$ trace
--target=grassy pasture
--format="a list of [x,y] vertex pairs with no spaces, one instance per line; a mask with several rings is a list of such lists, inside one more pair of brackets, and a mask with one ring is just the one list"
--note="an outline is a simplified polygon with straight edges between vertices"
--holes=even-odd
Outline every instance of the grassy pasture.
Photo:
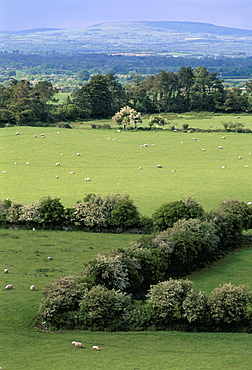
[[[81,273],[83,264],[99,252],[107,252],[114,248],[128,246],[130,242],[139,236],[133,235],[94,234],[78,232],[7,230],[1,229],[0,234],[0,272],[1,276],[0,301],[0,366],[4,369],[16,369],[20,370],[29,369],[39,370],[50,369],[54,370],[81,369],[91,370],[98,369],[150,369],[251,369],[252,364],[251,343],[251,334],[160,332],[115,333],[101,332],[75,331],[42,332],[33,327],[33,323],[42,295],[42,291],[44,284],[61,276]],[[198,287],[209,292],[218,284],[222,284],[230,280],[228,273],[232,272],[232,282],[239,284],[241,280],[252,288],[252,283],[249,268],[252,262],[252,251],[244,249],[236,252],[224,259],[220,265],[213,267],[215,282],[211,273],[207,269],[193,279]],[[71,344],[71,340],[81,340],[85,346],[84,350],[75,348]],[[6,292],[3,287],[8,283],[14,283],[14,289]],[[102,348],[100,352],[92,351],[92,345],[98,345]],[[36,291],[28,290],[31,283],[36,285]],[[9,267],[9,274],[4,274],[2,270]],[[54,258],[50,261],[46,260],[48,255]],[[246,263],[248,270],[243,270]]]
[[[142,214],[151,215],[162,203],[180,199],[185,196],[195,197],[206,210],[217,208],[219,202],[229,198],[236,198],[243,201],[251,201],[250,183],[252,176],[252,157],[248,153],[252,152],[251,134],[224,133],[226,139],[222,139],[223,133],[189,133],[165,131],[124,132],[118,133],[116,129],[104,130],[75,129],[77,130],[60,129],[60,135],[57,128],[18,127],[1,129],[0,155],[0,199],[9,198],[13,201],[27,204],[47,195],[60,198],[65,207],[69,207],[89,193],[98,193],[103,196],[110,193],[128,193]],[[206,124],[205,119],[191,119],[192,127],[200,127]],[[84,177],[90,177],[91,181],[84,181]],[[45,138],[41,138],[40,133],[45,133]],[[75,171],[75,175],[69,175],[70,171]],[[139,148],[146,143],[149,147]],[[14,135],[18,129],[21,135]],[[55,162],[60,162],[60,166],[55,166]],[[159,163],[163,168],[156,168]],[[218,149],[221,144],[224,149]],[[241,154],[242,160],[237,159]],[[75,156],[78,151],[81,155]],[[194,136],[197,140],[193,141]]]

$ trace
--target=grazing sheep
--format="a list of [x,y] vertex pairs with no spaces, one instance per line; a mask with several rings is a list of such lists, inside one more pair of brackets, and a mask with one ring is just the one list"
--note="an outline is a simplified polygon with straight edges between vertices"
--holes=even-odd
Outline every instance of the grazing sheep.
[[177,171],[176,170],[172,170],[173,173]]
[[83,179],[86,181],[90,181],[90,178],[88,177]]
[[142,167],[137,168],[140,170],[142,170]]
[[163,168],[163,166],[161,165],[157,165],[157,168]]
[[240,116],[236,116],[235,119],[240,119]]
[[8,269],[6,267],[4,270],[4,273],[8,273]]
[[183,144],[183,142],[180,142],[180,144]]
[[143,148],[143,145],[140,145],[140,148]]
[[59,177],[60,176],[55,176],[55,179],[58,179]]
[[252,205],[252,202],[247,202],[247,205]]
[[5,286],[5,290],[8,290],[13,289],[13,284],[8,284]]
[[80,348],[84,348],[84,346],[81,342],[75,341],[73,341],[72,344],[76,347]]
[[45,134],[43,134],[39,135],[43,138],[45,137]]
[[60,134],[59,130],[58,132],[57,130],[57,134]]
[[249,165],[244,165],[245,168],[249,167],[247,166]]
[[35,290],[35,285],[31,285],[30,288],[30,290]]
[[205,151],[205,149],[202,149],[202,151]]
[[119,129],[116,131],[119,133],[121,133],[121,130]]
[[223,149],[223,146],[219,146],[219,149]]
[[251,153],[248,153],[248,155],[251,155]]
[[76,156],[80,156],[80,153],[76,153]]
[[225,139],[224,135],[223,137],[222,135],[222,139]]
[[63,156],[65,154],[61,153],[60,156]]
[[148,144],[143,144],[143,147],[148,147]]
[[18,163],[16,162],[12,163],[15,165]]
[[92,347],[93,350],[100,351],[100,350],[99,346],[95,345]]
[[118,140],[116,139],[118,138],[113,138],[114,141]]
[[226,168],[225,164],[224,166],[223,164],[222,168]]
[[26,165],[29,165],[30,163],[31,162],[26,162]]
[[72,171],[68,174],[75,174],[75,171]]
[[238,156],[238,159],[241,160],[242,158],[242,156]]
[[6,173],[8,172],[4,170],[3,172],[2,170],[2,173]]
[[192,138],[193,141],[196,141],[196,138]]
[[37,135],[32,136],[35,138],[37,138]]
[[16,135],[20,135],[20,132],[16,132],[15,136]]
[[153,144],[151,145],[154,147],[157,145]]
[[60,166],[60,163],[58,162],[54,165],[59,166]]
[[47,260],[53,260],[53,259],[50,255],[49,257],[48,255]]

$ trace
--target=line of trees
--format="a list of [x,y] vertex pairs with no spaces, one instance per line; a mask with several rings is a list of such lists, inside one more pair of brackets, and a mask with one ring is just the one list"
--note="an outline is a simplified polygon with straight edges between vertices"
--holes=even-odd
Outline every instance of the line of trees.
[[96,330],[145,330],[151,328],[158,329],[207,330],[244,330],[251,331],[251,312],[252,294],[245,286],[236,287],[231,284],[216,288],[208,298],[204,292],[197,290],[192,282],[180,279],[185,275],[214,261],[241,244],[243,230],[252,228],[252,211],[251,206],[237,200],[229,200],[221,203],[216,211],[204,212],[201,206],[192,198],[186,198],[181,201],[171,202],[161,206],[153,215],[153,224],[156,229],[154,233],[144,236],[126,248],[119,248],[107,254],[99,254],[92,260],[85,264],[81,277],[69,276],[58,279],[45,287],[45,295],[40,305],[37,321],[50,328],[78,328]]
[[112,74],[100,75],[95,75],[83,86],[71,94],[63,104],[56,104],[55,95],[57,91],[50,82],[46,81],[39,82],[33,86],[29,81],[21,80],[13,80],[9,87],[0,86],[0,128],[7,124],[24,125],[44,125],[54,122],[73,120],[110,118],[127,105],[140,113],[183,112],[193,110],[221,112],[237,112],[250,111],[251,103],[252,81],[248,82],[244,90],[237,88],[224,89],[223,80],[217,78],[216,72],[210,72],[204,67],[200,66],[194,69],[190,67],[183,67],[176,73],[162,71],[156,75],[149,75],[144,78],[137,74],[130,85],[122,86]]

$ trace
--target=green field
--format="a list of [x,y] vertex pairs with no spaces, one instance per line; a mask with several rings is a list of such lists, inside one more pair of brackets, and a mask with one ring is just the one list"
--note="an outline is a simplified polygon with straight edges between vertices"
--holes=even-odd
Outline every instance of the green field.
[[[118,332],[114,333],[104,332],[74,331],[42,332],[34,327],[34,321],[41,298],[44,284],[62,276],[81,273],[83,264],[99,252],[107,252],[114,248],[128,246],[131,241],[136,240],[137,236],[131,235],[93,234],[80,232],[1,230],[0,231],[0,267],[1,275],[0,304],[0,366],[4,369],[59,370],[130,369],[151,369],[252,369],[251,334],[164,332]],[[191,277],[198,288],[202,288],[209,292],[217,285],[230,281],[236,284],[245,283],[252,289],[252,282],[249,267],[252,262],[252,250],[246,249],[237,251],[212,267]],[[86,345],[84,349],[73,348],[71,340],[80,340]],[[3,287],[8,283],[13,283],[14,289],[6,292]],[[96,352],[92,350],[92,345],[99,345],[102,351]],[[36,285],[36,291],[28,290],[31,283]],[[3,274],[3,268],[9,268],[9,274]],[[50,261],[46,260],[48,255],[54,258]]]
[[[18,127],[1,129],[0,158],[0,199],[9,198],[13,201],[25,204],[36,201],[44,196],[59,197],[65,207],[69,207],[89,193],[98,193],[103,196],[111,193],[129,194],[142,214],[151,215],[162,203],[180,199],[186,196],[194,197],[206,210],[217,208],[220,201],[230,198],[236,198],[247,203],[252,197],[250,189],[252,162],[251,134],[224,133],[226,139],[222,139],[223,133],[218,132],[208,133],[197,132],[189,133],[166,131],[139,131],[135,132],[129,131],[118,133],[116,129],[104,130],[78,129],[73,130],[63,129],[51,128]],[[187,120],[195,127],[205,127],[214,121],[207,119],[195,119]],[[230,120],[230,117],[223,116],[215,119],[218,127],[224,119]],[[182,127],[180,121],[184,119],[178,119],[178,127]],[[148,144],[148,147],[140,148],[141,144]],[[84,181],[84,177],[90,177],[91,181]],[[45,138],[41,138],[40,133],[45,133]],[[160,163],[164,168],[156,168]],[[20,135],[15,135],[16,131],[20,131]],[[238,156],[242,156],[242,160],[238,160]],[[58,161],[61,166],[55,166]],[[75,175],[69,175],[72,170]],[[245,118],[249,122],[250,116]],[[75,156],[78,151],[81,155]]]

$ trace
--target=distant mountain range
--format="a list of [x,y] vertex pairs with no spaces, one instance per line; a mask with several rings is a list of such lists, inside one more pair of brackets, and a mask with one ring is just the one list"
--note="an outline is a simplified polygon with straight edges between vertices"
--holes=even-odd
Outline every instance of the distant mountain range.
[[208,54],[220,54],[230,56],[243,55],[252,55],[252,30],[239,29],[213,25],[208,23],[171,21],[136,21],[134,22],[110,22],[98,24],[84,28],[66,29],[40,28],[15,32],[0,32],[0,50],[10,51],[17,50],[24,52],[47,52],[52,50],[65,53],[82,52],[91,53],[89,52],[113,54],[120,53],[125,54],[129,53],[133,54],[162,55],[200,56]]

